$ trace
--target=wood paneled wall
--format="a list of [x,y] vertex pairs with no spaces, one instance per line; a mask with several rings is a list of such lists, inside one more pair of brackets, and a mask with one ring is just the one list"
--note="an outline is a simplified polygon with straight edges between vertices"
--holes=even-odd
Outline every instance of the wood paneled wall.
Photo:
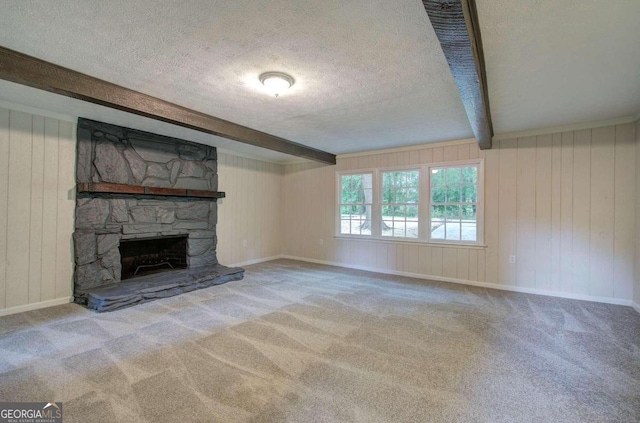
[[227,198],[218,201],[217,250],[218,260],[224,265],[240,264],[261,261],[267,258],[279,257],[282,253],[282,191],[283,169],[282,165],[220,153],[218,159],[219,189],[226,192]]
[[0,108],[0,314],[9,309],[26,309],[30,304],[64,302],[72,295],[73,273],[72,241],[74,210],[75,123]]
[[[615,126],[497,141],[492,150],[480,151],[475,143],[467,142],[435,145],[408,151],[363,155],[340,158],[336,167],[305,163],[286,165],[284,179],[284,217],[285,255],[350,266],[506,286],[522,290],[557,293],[578,297],[627,302],[633,298],[635,241],[636,167],[635,129],[633,123]],[[485,158],[485,248],[342,239],[335,237],[335,171],[458,160],[477,157]],[[508,262],[511,255],[517,256],[515,265]]]
[[[493,150],[481,152],[475,143],[463,142],[435,145],[399,152],[371,154],[339,158],[337,167],[305,162],[285,166],[219,153],[219,187],[229,196],[218,203],[218,259],[226,265],[249,263],[284,255],[355,267],[559,293],[605,300],[640,300],[640,255],[640,226],[640,168],[640,124],[629,124],[533,137],[496,141]],[[51,305],[67,301],[72,293],[72,243],[74,199],[75,123],[0,108],[0,315],[44,304]],[[335,171],[458,160],[485,157],[485,248],[354,240],[335,238]],[[517,256],[517,264],[509,264],[509,255]]]

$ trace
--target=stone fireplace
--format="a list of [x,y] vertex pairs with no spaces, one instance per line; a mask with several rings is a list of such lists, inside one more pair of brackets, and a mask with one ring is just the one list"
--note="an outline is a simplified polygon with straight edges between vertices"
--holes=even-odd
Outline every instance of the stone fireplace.
[[74,300],[101,312],[232,280],[242,278],[243,270],[219,265],[216,255],[217,199],[225,194],[217,192],[217,153],[215,148],[167,137],[80,118],[78,125],[77,164],[76,178],[78,185],[74,239],[75,257]]

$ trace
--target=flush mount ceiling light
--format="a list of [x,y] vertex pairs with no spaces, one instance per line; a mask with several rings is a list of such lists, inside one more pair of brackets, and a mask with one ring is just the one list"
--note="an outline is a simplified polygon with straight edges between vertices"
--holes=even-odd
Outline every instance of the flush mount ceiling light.
[[259,78],[262,84],[271,92],[277,97],[282,93],[291,87],[294,83],[294,79],[290,76],[284,73],[278,72],[267,72],[262,74]]

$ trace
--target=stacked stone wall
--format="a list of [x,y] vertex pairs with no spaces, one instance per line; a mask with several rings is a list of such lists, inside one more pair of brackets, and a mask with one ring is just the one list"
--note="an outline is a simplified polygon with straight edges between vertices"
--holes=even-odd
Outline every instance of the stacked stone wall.
[[[76,268],[75,277],[75,298],[82,303],[84,290],[98,286],[120,282],[121,268],[119,246],[122,239],[158,237],[176,235],[188,235],[187,248],[189,268],[217,263],[216,246],[217,205],[216,200],[172,197],[157,197],[110,194],[79,194],[76,202],[74,243]],[[185,141],[80,118],[78,125],[78,137],[76,179],[78,183],[102,182],[141,186],[194,189],[199,190],[218,190],[217,153],[215,148]]]

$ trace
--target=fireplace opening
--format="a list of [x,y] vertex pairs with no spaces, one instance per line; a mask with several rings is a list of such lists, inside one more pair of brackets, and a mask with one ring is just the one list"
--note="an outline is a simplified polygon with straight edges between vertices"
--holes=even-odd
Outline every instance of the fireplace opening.
[[121,274],[121,280],[129,279],[135,277],[147,274],[173,270],[181,268],[187,268],[187,236],[168,236],[166,237],[125,240],[121,240],[119,249],[120,249],[122,269]]

